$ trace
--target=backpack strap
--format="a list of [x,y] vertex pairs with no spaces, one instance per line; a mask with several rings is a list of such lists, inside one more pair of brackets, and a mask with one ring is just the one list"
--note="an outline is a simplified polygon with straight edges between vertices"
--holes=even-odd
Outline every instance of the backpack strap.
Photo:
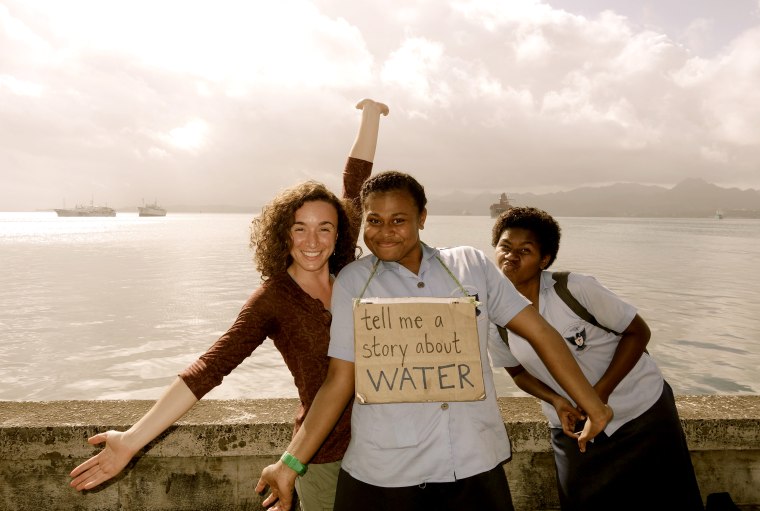
[[565,271],[551,273],[555,283],[554,288],[558,295],[571,310],[583,320],[608,332],[617,335],[621,334],[600,324],[596,319],[570,292],[567,285],[569,272]]

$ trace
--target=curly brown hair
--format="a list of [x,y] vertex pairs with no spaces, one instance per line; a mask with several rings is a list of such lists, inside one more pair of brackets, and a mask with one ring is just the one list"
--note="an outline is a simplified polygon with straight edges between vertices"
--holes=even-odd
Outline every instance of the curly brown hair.
[[348,200],[340,199],[322,184],[310,180],[284,190],[262,208],[262,213],[251,222],[250,246],[254,251],[254,259],[257,271],[261,274],[262,280],[285,271],[294,261],[290,253],[292,240],[290,230],[295,220],[295,212],[307,202],[323,201],[334,206],[338,215],[337,238],[334,252],[330,257],[328,262],[330,274],[336,274],[346,265],[361,255],[361,248],[356,245],[359,229],[356,219],[361,217],[355,211],[353,204]]

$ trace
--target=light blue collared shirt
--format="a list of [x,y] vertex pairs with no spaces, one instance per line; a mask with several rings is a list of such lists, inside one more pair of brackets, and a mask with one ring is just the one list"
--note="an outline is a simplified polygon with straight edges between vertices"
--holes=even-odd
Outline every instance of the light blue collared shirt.
[[[592,385],[599,381],[608,368],[620,341],[620,336],[610,333],[583,320],[566,305],[556,292],[551,271],[542,271],[539,295],[540,313],[565,339],[581,370]],[[643,354],[636,364],[614,389],[607,402],[614,411],[614,416],[605,429],[606,435],[611,435],[626,423],[648,410],[660,397],[664,384],[663,376],[655,362],[648,354]],[[630,324],[637,312],[636,308],[621,299],[592,276],[571,272],[568,277],[568,290],[600,323],[618,332],[623,332]],[[509,347],[504,344],[495,328],[490,333],[489,349],[494,367],[514,367],[520,364],[530,373],[558,393],[574,403],[568,394],[555,380],[528,341],[510,331],[508,335]],[[541,401],[542,409],[552,428],[562,428],[561,423],[555,409],[551,404]]]
[[[477,324],[486,397],[483,401],[374,404],[354,403],[352,415],[352,438],[341,466],[355,478],[372,485],[387,487],[411,486],[429,482],[449,482],[479,474],[494,468],[511,456],[511,448],[496,400],[496,394],[487,351],[488,326],[492,322],[504,326],[529,303],[485,255],[482,251],[469,247],[435,249],[422,244],[423,253],[419,274],[415,274],[396,262],[380,262],[362,297],[463,297],[465,292],[480,302]],[[339,274],[334,284],[332,298],[332,320],[329,356],[354,362],[353,299],[359,297],[369,279],[377,257],[369,255],[346,266]],[[456,279],[446,270],[437,257],[447,266]]]

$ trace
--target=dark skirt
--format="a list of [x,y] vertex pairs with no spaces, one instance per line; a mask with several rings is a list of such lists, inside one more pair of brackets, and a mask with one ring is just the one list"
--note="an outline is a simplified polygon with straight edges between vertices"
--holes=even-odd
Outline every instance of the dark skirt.
[[341,468],[338,479],[334,511],[353,511],[357,510],[368,511],[459,511],[473,509],[496,511],[514,511],[509,487],[503,466],[500,464],[491,470],[477,475],[452,482],[440,483],[433,483],[404,487],[381,487],[368,484],[354,478]]
[[561,509],[565,511],[586,510],[705,510],[694,471],[689,450],[679,417],[671,387],[665,382],[661,397],[649,410],[624,425],[611,436],[602,433],[588,443],[586,453],[580,453],[576,441],[566,436],[560,428],[552,428],[552,442],[554,450]]

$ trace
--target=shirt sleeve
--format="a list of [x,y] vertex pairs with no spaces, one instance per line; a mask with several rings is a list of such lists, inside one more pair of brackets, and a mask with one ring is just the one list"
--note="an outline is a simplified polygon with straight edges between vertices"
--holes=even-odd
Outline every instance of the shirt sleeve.
[[488,352],[491,359],[491,363],[493,367],[515,367],[521,365],[511,352],[507,343],[501,336],[496,325],[492,323],[489,325],[488,340]]
[[618,332],[623,332],[630,324],[637,312],[636,308],[623,300],[609,289],[601,284],[592,276],[570,272],[568,279],[568,289],[572,294],[597,320],[600,324]]
[[333,284],[333,291],[331,299],[331,305],[332,319],[330,333],[330,342],[328,352],[328,356],[352,362],[355,362],[354,339],[353,310],[353,300],[352,293],[348,292],[344,286],[343,281],[346,276],[342,272]]
[[268,328],[271,328],[271,317],[267,305],[267,300],[262,299],[264,290],[262,285],[245,303],[233,325],[202,355],[183,371],[179,375],[198,400],[214,388],[222,383],[223,378],[227,375],[248,357],[259,346],[266,340]]
[[356,225],[361,225],[361,212],[360,193],[363,183],[368,179],[371,174],[373,163],[368,161],[351,157],[348,157],[343,174],[343,198],[349,200],[352,204],[354,208],[354,218],[352,218]]

